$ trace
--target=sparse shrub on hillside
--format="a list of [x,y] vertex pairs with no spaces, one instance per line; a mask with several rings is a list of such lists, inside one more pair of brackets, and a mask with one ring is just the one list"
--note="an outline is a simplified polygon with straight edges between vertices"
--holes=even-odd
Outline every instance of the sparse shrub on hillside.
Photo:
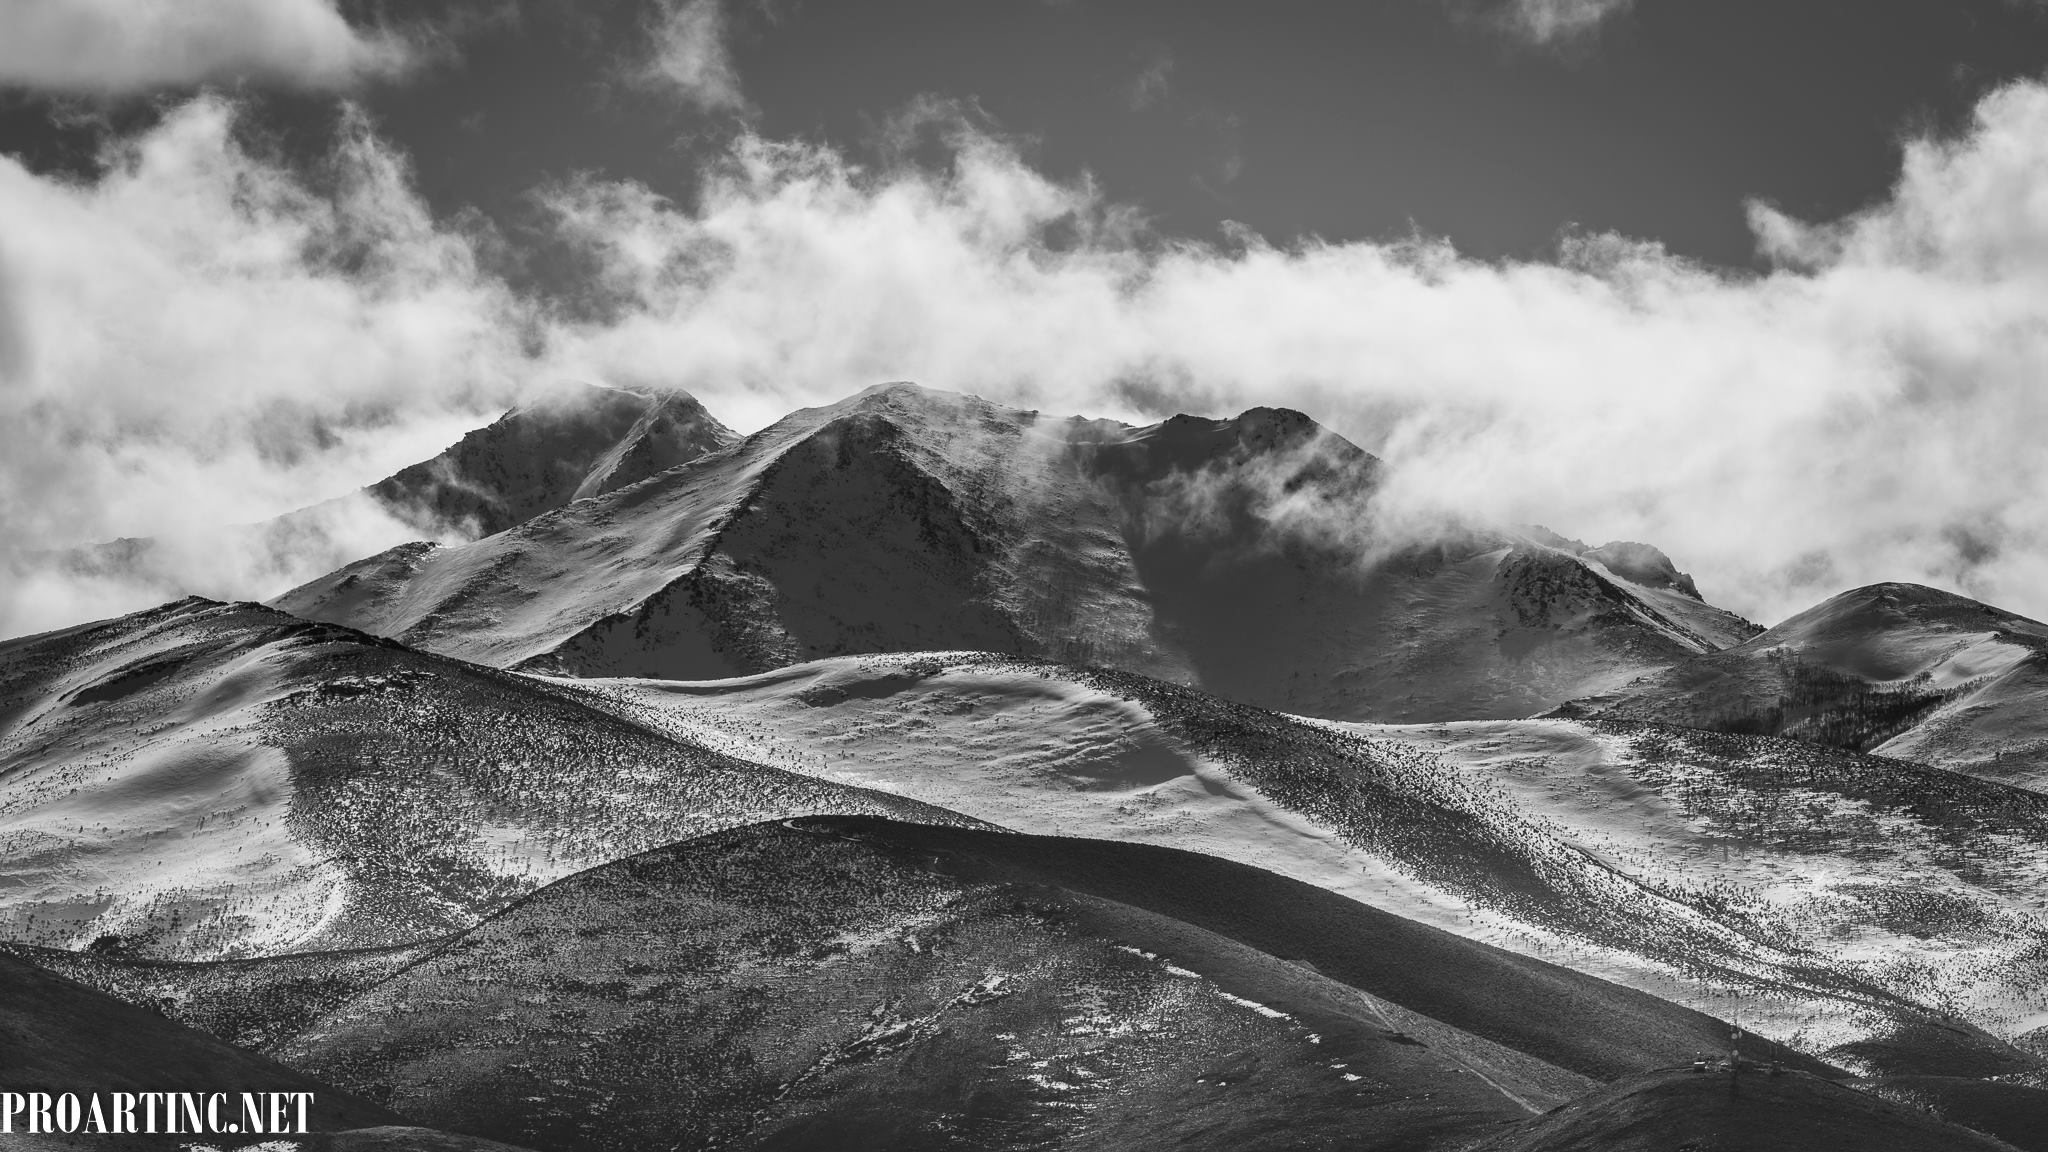
[[1786,650],[1775,649],[1766,654],[1786,687],[1778,700],[1766,706],[1734,708],[1705,718],[1700,727],[1729,734],[1782,737],[1852,751],[1867,751],[1898,735],[1950,700],[1971,691],[1982,682],[1972,681],[1946,688],[1935,688],[1926,672],[1900,683],[1880,684],[1815,665]]

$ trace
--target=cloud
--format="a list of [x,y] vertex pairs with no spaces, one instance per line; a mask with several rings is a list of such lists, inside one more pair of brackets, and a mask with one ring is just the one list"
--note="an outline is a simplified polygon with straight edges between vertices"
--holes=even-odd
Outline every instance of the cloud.
[[744,112],[748,107],[728,46],[727,16],[721,0],[657,0],[650,30],[650,55],[635,77],[643,84],[668,89],[693,106],[709,112]]
[[1128,104],[1135,111],[1141,111],[1163,102],[1169,95],[1171,88],[1171,75],[1176,63],[1173,53],[1162,46],[1152,45],[1141,53],[1142,68],[1130,85],[1128,91]]
[[1911,142],[1884,201],[1842,220],[1798,221],[1765,204],[1749,208],[1769,272],[1734,274],[1675,257],[1653,241],[1603,234],[1572,236],[1549,261],[1478,262],[1439,239],[1275,245],[1242,228],[1218,245],[1161,237],[1090,182],[1051,179],[1001,136],[965,120],[938,134],[948,164],[918,167],[916,149],[869,167],[819,145],[741,135],[685,208],[634,184],[575,178],[541,193],[558,237],[596,269],[576,310],[549,311],[481,273],[468,240],[427,215],[401,163],[356,117],[323,174],[294,176],[233,144],[233,106],[200,99],[116,151],[98,181],[60,182],[0,161],[0,401],[0,542],[16,550],[260,516],[351,488],[437,446],[426,434],[536,378],[687,388],[743,429],[881,381],[906,378],[1041,410],[1151,420],[1182,410],[1224,415],[1259,403],[1302,409],[1389,461],[1378,533],[1422,533],[1454,522],[1541,523],[1582,540],[1646,540],[1666,550],[1717,601],[1769,622],[1852,585],[1890,579],[1930,582],[2048,618],[2048,275],[2048,86],[2028,82],[1988,95],[1965,131]]
[[[345,491],[397,465],[431,454],[529,377],[530,310],[479,271],[468,240],[435,224],[410,187],[405,163],[381,144],[359,114],[349,113],[331,156],[316,174],[298,177],[235,143],[235,105],[207,96],[172,110],[154,130],[111,147],[98,180],[76,182],[39,175],[0,157],[0,344],[0,557],[14,569],[14,602],[0,602],[0,634],[55,621],[24,616],[19,566],[33,553],[98,540],[181,531],[257,519]],[[264,592],[260,577],[237,578],[222,555],[202,582],[208,591]]]
[[744,138],[688,212],[634,186],[573,183],[550,196],[565,235],[590,248],[612,303],[605,320],[558,332],[555,349],[593,377],[627,380],[659,370],[747,425],[882,379],[907,378],[1054,411],[1162,414],[1177,407],[1221,413],[1260,403],[1303,408],[1391,460],[1389,516],[1416,525],[1466,518],[1543,523],[1588,539],[1646,539],[1665,547],[1717,599],[1768,621],[1856,583],[1898,578],[1940,584],[2048,616],[2048,458],[2037,442],[2048,418],[2048,189],[2048,89],[2029,83],[1986,98],[1969,133],[1912,144],[1891,197],[1855,218],[1809,225],[1755,205],[1759,243],[1781,266],[1762,276],[1701,268],[1647,242],[1609,235],[1575,236],[1552,261],[1492,263],[1464,258],[1447,242],[1269,244],[1243,230],[1221,247],[1147,236],[1088,184],[1052,181],[995,137],[963,132],[950,170],[862,169],[825,148]]
[[1486,13],[1490,20],[1516,37],[1540,46],[1560,45],[1580,40],[1594,33],[1606,20],[1624,13],[1633,7],[1634,0],[1499,0]]
[[329,0],[10,0],[0,7],[0,84],[66,93],[123,94],[242,78],[259,79],[303,88],[333,89],[403,70],[413,52],[398,37],[352,27]]

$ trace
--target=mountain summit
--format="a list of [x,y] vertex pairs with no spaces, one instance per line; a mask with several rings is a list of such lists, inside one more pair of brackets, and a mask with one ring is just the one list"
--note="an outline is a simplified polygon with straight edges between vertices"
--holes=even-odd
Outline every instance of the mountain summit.
[[1149,427],[1045,415],[908,384],[888,384],[790,418],[651,479],[560,508],[468,546],[407,545],[343,568],[277,598],[274,606],[493,666],[593,675],[710,679],[858,652],[972,649],[1128,668],[1270,707],[1342,718],[1403,719],[1525,715],[1747,637],[1755,626],[1702,603],[1655,550],[1580,554],[1511,532],[1445,531],[1425,540],[1390,534],[1378,524],[1374,502],[1381,462],[1299,412],[1259,407],[1227,420],[1180,415]]
[[514,408],[493,423],[472,433],[433,458],[411,466],[363,490],[394,517],[430,535],[456,524],[472,537],[487,536],[574,501],[610,492],[736,442],[740,438],[715,419],[694,397],[678,392],[655,394],[590,385],[575,385]]

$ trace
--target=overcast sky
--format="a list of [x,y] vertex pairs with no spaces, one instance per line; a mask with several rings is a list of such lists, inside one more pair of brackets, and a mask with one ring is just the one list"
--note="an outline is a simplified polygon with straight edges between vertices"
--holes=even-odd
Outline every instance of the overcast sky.
[[[1392,504],[1414,523],[1454,516],[1541,522],[1585,539],[1640,538],[1663,546],[1717,601],[1767,622],[1843,588],[1885,578],[1935,583],[2048,617],[2048,395],[2048,9],[2018,0],[1382,0],[1372,3],[1157,0],[724,0],[19,0],[0,7],[0,543],[8,553],[269,514],[351,488],[422,454],[531,384],[568,377],[692,390],[740,428],[899,377],[1039,407],[1139,419],[1268,403],[1304,409],[1398,465]],[[0,634],[133,604],[17,595],[0,608]]]

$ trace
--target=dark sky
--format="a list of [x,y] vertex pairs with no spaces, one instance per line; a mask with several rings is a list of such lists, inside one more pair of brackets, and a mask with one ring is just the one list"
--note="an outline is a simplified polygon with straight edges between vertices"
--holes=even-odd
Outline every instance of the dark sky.
[[[1232,219],[1279,243],[1310,234],[1334,240],[1398,236],[1418,227],[1480,257],[1541,257],[1568,226],[1662,241],[1674,252],[1729,266],[1753,260],[1742,204],[1763,197],[1804,218],[1834,217],[1880,198],[1895,175],[1901,134],[1956,123],[1988,87],[2048,68],[2048,19],[2040,5],[1984,0],[1643,0],[1605,23],[1595,37],[1543,48],[1520,42],[1483,20],[1484,7],[1425,0],[1223,2],[1219,0],[888,0],[733,3],[728,40],[752,115],[707,114],[622,80],[622,63],[644,47],[647,6],[634,0],[528,0],[510,8],[448,0],[428,13],[466,13],[452,57],[407,79],[358,92],[383,130],[414,158],[423,190],[442,213],[473,205],[509,224],[534,185],[573,170],[635,179],[687,200],[699,158],[746,122],[768,138],[807,137],[861,153],[882,125],[921,95],[970,102],[1005,132],[1027,138],[1033,163],[1060,177],[1091,171],[1111,198],[1139,206],[1168,234],[1212,238]],[[45,167],[90,155],[96,116],[131,125],[153,116],[151,104],[62,105],[16,94],[0,117],[0,148]],[[268,128],[310,150],[332,122],[333,99],[246,88]]]

